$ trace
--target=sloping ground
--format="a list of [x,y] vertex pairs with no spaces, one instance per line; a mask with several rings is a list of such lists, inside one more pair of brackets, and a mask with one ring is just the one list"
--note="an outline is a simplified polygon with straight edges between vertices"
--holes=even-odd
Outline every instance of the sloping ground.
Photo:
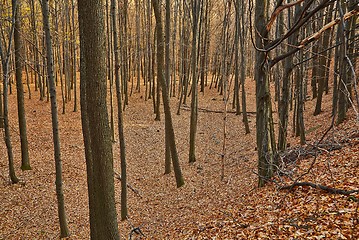
[[[298,239],[310,237],[332,239],[358,239],[358,208],[357,195],[351,199],[347,196],[329,194],[319,190],[306,187],[296,187],[292,191],[284,190],[279,191],[276,184],[272,183],[261,189],[257,189],[255,138],[255,114],[249,114],[251,134],[245,135],[241,117],[230,112],[227,116],[227,138],[225,162],[225,179],[221,181],[221,158],[223,143],[223,114],[218,112],[223,110],[223,101],[216,91],[206,89],[206,95],[199,94],[199,104],[202,109],[215,111],[200,111],[197,135],[197,162],[192,165],[188,164],[189,112],[186,108],[181,110],[181,115],[175,115],[178,99],[172,98],[172,110],[181,165],[186,184],[179,189],[176,188],[173,174],[164,176],[164,121],[154,121],[151,99],[145,102],[139,93],[134,94],[125,113],[125,134],[127,151],[128,181],[138,194],[129,189],[128,200],[130,221],[118,222],[122,239],[128,238],[133,227],[140,227],[147,239],[209,239],[215,237],[219,239]],[[37,97],[26,101],[26,106],[30,155],[33,171],[22,172],[17,168],[17,173],[21,180],[21,184],[9,185],[6,150],[4,142],[0,141],[0,197],[1,201],[0,216],[0,239],[55,239],[59,237],[55,189],[55,175],[53,155],[50,108],[48,103],[38,101]],[[89,230],[86,173],[80,117],[80,112],[74,113],[69,110],[65,115],[59,114],[63,167],[65,201],[69,225],[72,235],[70,239],[89,239]],[[352,114],[347,122],[331,131],[327,134],[326,142],[334,143],[338,142],[344,147],[336,151],[322,150],[322,154],[317,156],[313,169],[301,180],[348,190],[359,188],[358,127]],[[314,101],[309,101],[306,106],[306,122],[308,143],[315,143],[330,125],[330,96],[325,96],[324,112],[317,117],[312,116]],[[16,166],[20,165],[20,149],[17,128],[15,96],[11,95],[10,100],[12,136]],[[298,166],[289,161],[283,170],[290,171],[293,180],[308,169],[315,157],[295,161]],[[248,81],[248,111],[255,112],[254,89],[252,81]],[[115,171],[119,173],[119,146],[118,141],[114,143]],[[116,200],[118,211],[120,207],[120,181],[115,178]],[[293,183],[284,175],[276,179],[277,183],[282,185]],[[292,147],[298,146],[298,139],[290,138],[289,142]],[[72,103],[68,103],[68,109],[72,109]]]

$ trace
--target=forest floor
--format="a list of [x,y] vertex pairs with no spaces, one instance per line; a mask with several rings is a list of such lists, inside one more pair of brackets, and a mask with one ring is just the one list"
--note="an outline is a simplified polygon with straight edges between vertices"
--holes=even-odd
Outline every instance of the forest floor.
[[[161,121],[155,121],[151,101],[144,101],[143,93],[133,93],[124,114],[128,183],[138,192],[128,191],[129,220],[119,222],[121,239],[128,239],[133,228],[139,227],[145,236],[141,239],[359,239],[359,194],[355,193],[350,196],[329,193],[320,189],[304,186],[295,187],[290,190],[280,190],[279,186],[290,185],[297,179],[301,182],[309,182],[345,190],[359,189],[359,124],[355,119],[354,111],[350,108],[348,118],[342,125],[332,127],[320,145],[315,145],[331,125],[331,94],[324,96],[322,114],[313,117],[315,100],[306,101],[305,120],[307,144],[300,147],[299,139],[292,136],[291,123],[288,129],[289,150],[281,158],[281,174],[263,188],[257,188],[257,167],[255,143],[255,113],[254,82],[247,80],[247,97],[251,134],[245,134],[242,117],[228,112],[224,179],[221,181],[221,159],[223,144],[223,101],[215,89],[206,89],[205,95],[199,94],[199,112],[196,148],[197,162],[193,164],[188,163],[190,111],[185,106],[181,111],[181,115],[176,115],[178,100],[172,97],[172,112],[177,144],[185,185],[177,189],[173,173],[164,176],[164,114]],[[38,92],[32,91],[33,98],[29,100],[26,93],[26,112],[29,149],[32,171],[20,171],[20,147],[17,123],[16,94],[10,95],[10,121],[16,168],[20,183],[13,185],[9,184],[7,154],[4,140],[0,140],[0,239],[59,239],[59,229],[57,213],[50,105],[47,101],[38,101]],[[58,99],[65,202],[71,239],[89,239],[89,219],[85,161],[81,125],[80,112],[72,112],[73,102],[68,102],[66,114],[61,114],[61,98]],[[114,146],[115,172],[120,173],[119,142],[115,141]],[[117,211],[120,212],[120,181],[114,177],[115,182]],[[134,233],[132,240],[141,238]]]

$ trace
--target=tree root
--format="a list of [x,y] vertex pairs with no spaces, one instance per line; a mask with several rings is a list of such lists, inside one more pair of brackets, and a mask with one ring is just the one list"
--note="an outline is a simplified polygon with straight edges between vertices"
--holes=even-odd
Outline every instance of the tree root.
[[336,194],[345,195],[349,195],[355,193],[359,193],[359,189],[357,190],[349,190],[349,191],[341,189],[333,188],[326,186],[321,185],[312,183],[310,182],[296,182],[292,184],[287,186],[283,186],[278,189],[280,190],[284,190],[286,189],[291,190],[295,187],[300,186],[307,186],[325,191],[329,193]]

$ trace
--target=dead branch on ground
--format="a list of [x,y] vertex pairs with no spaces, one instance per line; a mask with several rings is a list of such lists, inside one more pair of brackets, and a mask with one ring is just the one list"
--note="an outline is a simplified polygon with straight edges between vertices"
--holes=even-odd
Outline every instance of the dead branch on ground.
[[325,191],[329,193],[336,194],[345,195],[349,195],[355,193],[359,193],[359,189],[357,190],[346,190],[335,188],[330,187],[318,184],[316,184],[309,182],[296,182],[290,185],[280,187],[279,190],[292,190],[296,187],[301,186],[306,186]]
[[[142,198],[142,195],[141,195],[139,190],[135,189],[131,184],[127,183],[127,187],[131,190],[136,194]],[[116,178],[120,181],[122,180],[121,175],[119,173],[115,172],[114,173]]]

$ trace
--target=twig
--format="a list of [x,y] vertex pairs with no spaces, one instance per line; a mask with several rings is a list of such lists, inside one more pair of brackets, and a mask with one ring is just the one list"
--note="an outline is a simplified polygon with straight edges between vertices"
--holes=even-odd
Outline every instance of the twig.
[[320,189],[329,193],[336,194],[344,195],[348,195],[359,192],[359,188],[358,190],[349,190],[349,191],[341,189],[333,188],[326,186],[309,182],[296,182],[292,184],[287,186],[283,186],[278,189],[280,190],[284,190],[286,189],[291,190],[295,187],[300,186],[308,186],[313,188]]
[[[136,194],[142,198],[142,196],[139,191],[140,190],[135,189],[133,186],[128,183],[127,182],[127,187],[131,190]],[[121,181],[122,179],[120,174],[116,172],[114,172],[116,178]]]

